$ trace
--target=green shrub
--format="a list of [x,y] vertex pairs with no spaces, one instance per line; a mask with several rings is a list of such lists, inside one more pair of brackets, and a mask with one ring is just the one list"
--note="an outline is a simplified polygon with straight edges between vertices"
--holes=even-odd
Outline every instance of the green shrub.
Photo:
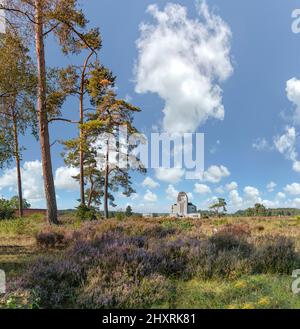
[[76,209],[76,218],[80,220],[84,220],[89,221],[97,220],[97,214],[95,209],[94,208],[90,208],[85,205],[79,205]]
[[14,209],[10,201],[4,199],[0,199],[0,220],[10,219],[14,218]]
[[124,220],[126,216],[125,215],[123,212],[117,212],[115,215],[116,219],[119,221],[120,221]]

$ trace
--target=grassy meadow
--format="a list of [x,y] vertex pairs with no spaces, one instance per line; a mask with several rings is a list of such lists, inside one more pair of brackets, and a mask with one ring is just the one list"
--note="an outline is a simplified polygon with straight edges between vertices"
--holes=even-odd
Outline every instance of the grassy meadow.
[[60,217],[61,225],[57,227],[49,227],[41,216],[37,215],[29,218],[0,221],[0,269],[5,270],[7,277],[7,292],[0,300],[0,308],[199,308],[236,309],[271,308],[279,309],[300,308],[300,296],[292,293],[292,271],[300,267],[300,218],[233,218],[227,217],[196,220],[161,218],[151,219],[130,217],[121,221],[116,219],[86,222],[81,222],[69,215]]

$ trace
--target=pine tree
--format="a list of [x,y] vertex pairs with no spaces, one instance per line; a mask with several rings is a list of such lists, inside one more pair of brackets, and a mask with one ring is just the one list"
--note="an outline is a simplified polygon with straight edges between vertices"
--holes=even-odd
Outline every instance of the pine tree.
[[[94,145],[98,148],[97,157],[98,165],[101,169],[104,175],[104,217],[108,219],[108,204],[110,192],[115,193],[121,188],[124,195],[128,197],[136,191],[132,187],[130,172],[133,168],[143,174],[146,170],[138,158],[134,156],[132,152],[136,145],[128,145],[128,140],[121,140],[120,133],[122,127],[126,127],[129,134],[137,133],[136,129],[133,125],[133,114],[140,111],[140,109],[123,100],[117,99],[114,91],[109,90],[105,96],[101,97],[101,101],[94,101],[98,104],[96,113],[89,113],[87,122],[83,126],[89,136],[89,141],[90,145]],[[118,161],[111,160],[111,153],[116,153]],[[128,160],[128,155],[131,155],[131,164]],[[126,166],[120,165],[125,159]],[[112,144],[118,139],[117,145]],[[130,165],[134,162],[134,166]],[[126,149],[124,154],[124,149]]]
[[[77,152],[78,158],[76,165],[79,169],[79,174],[78,178],[80,187],[80,201],[81,205],[86,205],[85,184],[86,186],[85,178],[87,177],[91,185],[94,185],[94,181],[91,178],[91,174],[85,175],[85,169],[89,171],[89,167],[86,168],[85,163],[89,161],[88,149],[86,147],[86,137],[82,128],[85,118],[84,114],[87,110],[91,111],[95,110],[94,105],[95,104],[91,97],[89,97],[91,105],[88,109],[84,108],[84,100],[86,95],[90,93],[91,90],[96,91],[99,98],[104,94],[106,89],[113,86],[115,78],[110,71],[103,66],[101,66],[98,60],[91,62],[91,57],[94,53],[90,52],[84,62],[83,66],[79,67],[74,66],[70,66],[61,71],[61,79],[62,83],[65,87],[66,92],[70,95],[78,96],[79,100],[79,137],[70,141],[66,141],[64,144],[67,150],[69,147],[69,152]],[[91,203],[91,199],[89,194],[88,199],[88,208]],[[67,164],[71,165],[73,164],[67,161]]]
[[132,208],[129,204],[126,208],[126,209],[125,213],[126,217],[131,217],[133,214]]
[[19,134],[24,134],[28,127],[31,127],[33,134],[36,135],[35,97],[36,83],[35,68],[28,55],[29,50],[23,45],[21,39],[12,30],[7,30],[0,40],[0,91],[2,102],[2,107],[0,110],[0,129],[3,142],[0,152],[0,164],[6,162],[8,165],[11,158],[15,159],[17,174],[19,212],[19,216],[23,217],[23,199],[21,169],[21,148],[19,145]]

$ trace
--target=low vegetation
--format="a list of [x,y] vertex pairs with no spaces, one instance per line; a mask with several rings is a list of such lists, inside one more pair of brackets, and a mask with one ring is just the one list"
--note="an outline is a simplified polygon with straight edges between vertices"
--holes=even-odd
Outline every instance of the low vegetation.
[[[61,219],[64,225],[53,228],[45,224],[42,218],[34,218],[4,221],[0,222],[0,240],[5,242],[0,248],[0,267],[6,270],[8,277],[8,291],[1,301],[2,308],[171,308],[300,308],[300,298],[293,294],[291,290],[292,279],[291,274],[293,270],[300,267],[300,256],[298,242],[300,234],[300,221],[294,218],[276,219],[231,218],[195,220],[171,220],[167,218],[145,219],[133,217],[122,220],[115,219],[81,222],[67,214]],[[21,231],[18,225],[23,225]]]

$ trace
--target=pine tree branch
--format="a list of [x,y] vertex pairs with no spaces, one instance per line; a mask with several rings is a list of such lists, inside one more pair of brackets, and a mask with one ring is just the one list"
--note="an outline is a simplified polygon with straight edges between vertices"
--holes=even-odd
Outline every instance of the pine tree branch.
[[44,38],[46,36],[58,27],[61,23],[60,21],[59,23],[57,23],[53,26],[47,31],[43,33]]
[[62,19],[60,19],[60,22],[64,24],[72,30],[80,39],[86,46],[88,48],[96,55],[96,57],[98,56],[96,50],[88,44],[89,43],[85,40],[84,35],[76,30],[73,25]]
[[77,121],[74,121],[69,119],[63,118],[50,118],[52,119],[48,120],[48,123],[56,121],[61,121],[75,124],[79,124],[81,122]]
[[28,13],[23,11],[20,9],[14,8],[10,8],[0,4],[0,10],[2,10],[12,12],[16,14],[21,14],[25,16],[28,20],[34,24],[38,24],[37,23]]

